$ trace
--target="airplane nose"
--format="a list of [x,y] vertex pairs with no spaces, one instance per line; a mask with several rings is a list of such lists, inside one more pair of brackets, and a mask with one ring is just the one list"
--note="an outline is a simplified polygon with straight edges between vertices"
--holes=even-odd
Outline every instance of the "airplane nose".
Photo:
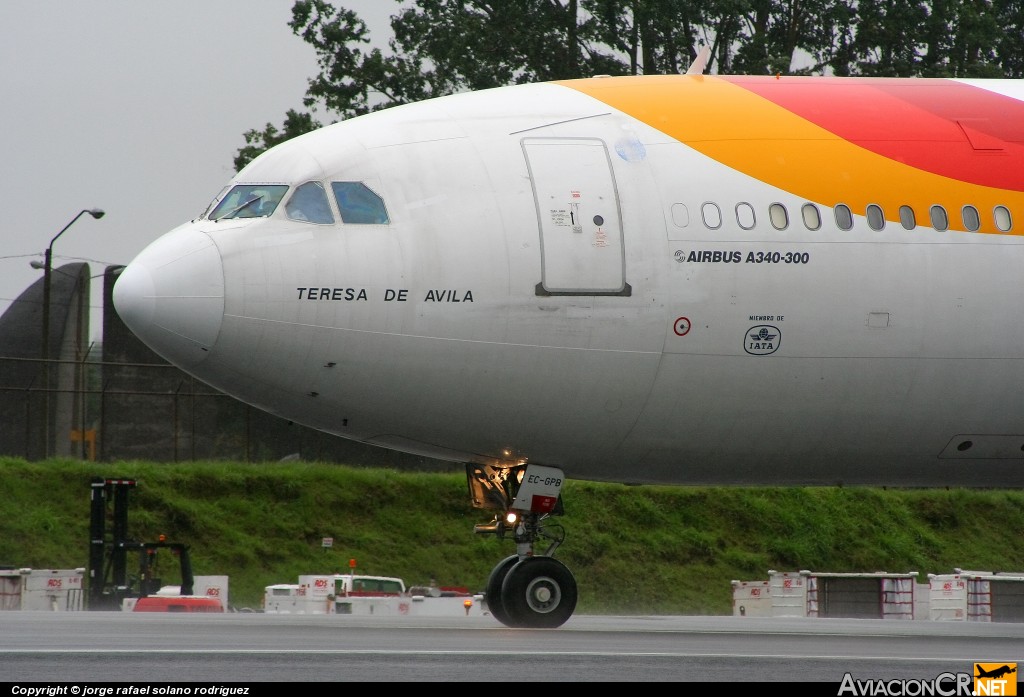
[[207,357],[219,334],[224,313],[224,278],[222,262],[218,249],[207,234],[185,227],[168,233],[143,250],[120,274],[113,289],[113,303],[119,316],[138,338],[167,360],[184,368],[197,365]]

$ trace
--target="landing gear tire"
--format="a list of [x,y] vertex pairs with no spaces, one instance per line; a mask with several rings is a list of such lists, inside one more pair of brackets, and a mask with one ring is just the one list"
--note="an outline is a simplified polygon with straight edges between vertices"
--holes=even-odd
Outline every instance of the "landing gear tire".
[[[490,523],[474,525],[474,533],[496,535],[499,540],[511,535],[516,545],[516,554],[505,558],[492,569],[485,590],[485,601],[492,616],[505,626],[527,628],[555,628],[565,623],[575,610],[578,594],[575,578],[565,565],[553,558],[554,551],[564,542],[565,528],[549,519],[564,514],[560,490],[565,476],[560,468],[521,462],[515,465],[486,465],[470,463],[466,465],[468,487],[474,508],[496,511]],[[538,549],[543,542],[545,549]]]
[[[527,557],[507,570],[500,592],[502,611],[507,617],[508,622],[495,615],[498,620],[509,626],[535,628],[556,628],[565,623],[573,613],[577,602],[577,585],[574,577],[567,567],[559,561],[550,557]],[[510,559],[504,559],[492,573],[492,577],[508,563]]]
[[509,572],[519,561],[518,555],[512,555],[499,562],[492,570],[485,588],[485,600],[488,609],[493,617],[506,626],[514,626],[506,610],[502,596],[503,585]]

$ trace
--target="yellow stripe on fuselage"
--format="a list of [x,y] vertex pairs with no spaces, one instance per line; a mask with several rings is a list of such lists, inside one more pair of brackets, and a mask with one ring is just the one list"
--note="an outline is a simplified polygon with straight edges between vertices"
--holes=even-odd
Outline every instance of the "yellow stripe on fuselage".
[[[830,208],[841,202],[849,206],[855,215],[864,215],[868,204],[880,205],[889,221],[898,221],[900,205],[912,206],[919,225],[928,226],[930,206],[938,204],[947,210],[951,229],[962,230],[961,207],[975,205],[981,216],[981,232],[998,233],[991,214],[996,205],[1008,206],[1016,218],[1022,215],[1024,193],[969,183],[928,172],[867,150],[737,85],[712,76],[649,76],[645,78],[599,78],[561,82],[639,120],[727,166],[787,192]],[[967,140],[935,143],[936,148],[969,148]],[[992,167],[1000,167],[1001,153],[974,155],[992,158]],[[1024,234],[1024,226],[1016,225],[1013,234]]]

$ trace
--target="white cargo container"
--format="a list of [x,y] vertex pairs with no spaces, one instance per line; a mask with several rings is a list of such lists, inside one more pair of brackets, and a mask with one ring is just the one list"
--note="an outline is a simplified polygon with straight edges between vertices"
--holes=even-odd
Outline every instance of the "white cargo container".
[[899,573],[879,572],[853,573],[822,573],[803,570],[796,572],[780,572],[771,570],[769,576],[772,617],[854,617],[888,619],[914,619],[918,614],[916,572]]
[[943,621],[949,620],[956,621],[967,621],[967,578],[959,574],[929,574],[929,619]]
[[83,579],[85,574],[85,568],[67,569],[41,569],[22,568],[0,570],[0,610],[21,610],[66,611],[84,609]]
[[733,615],[749,617],[771,617],[773,610],[769,581],[744,581],[735,580],[731,581],[733,591]]
[[769,570],[769,591],[771,599],[771,616],[778,617],[808,617],[808,588],[810,584],[810,571],[784,572]]
[[917,571],[902,573],[878,572],[850,573],[812,573],[809,579],[808,594],[808,615],[816,617],[840,617],[876,619],[914,619],[916,610],[916,585]]
[[930,575],[930,619],[943,620],[989,622],[1024,622],[1024,574],[1017,572],[998,572],[956,569],[954,574],[940,575]]

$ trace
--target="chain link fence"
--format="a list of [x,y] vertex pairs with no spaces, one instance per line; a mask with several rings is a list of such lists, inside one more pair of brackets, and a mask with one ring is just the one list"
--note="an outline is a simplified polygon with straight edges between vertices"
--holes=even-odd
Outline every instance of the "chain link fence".
[[[266,461],[293,459],[349,463],[355,465],[400,467],[404,469],[457,470],[459,466],[361,444],[298,425],[252,407],[214,389],[168,364],[115,362],[92,359],[92,352],[78,361],[52,361],[0,356],[0,454],[32,460],[59,457],[108,462],[131,460],[170,462],[201,460]],[[46,365],[52,376],[49,382],[41,377]]]

